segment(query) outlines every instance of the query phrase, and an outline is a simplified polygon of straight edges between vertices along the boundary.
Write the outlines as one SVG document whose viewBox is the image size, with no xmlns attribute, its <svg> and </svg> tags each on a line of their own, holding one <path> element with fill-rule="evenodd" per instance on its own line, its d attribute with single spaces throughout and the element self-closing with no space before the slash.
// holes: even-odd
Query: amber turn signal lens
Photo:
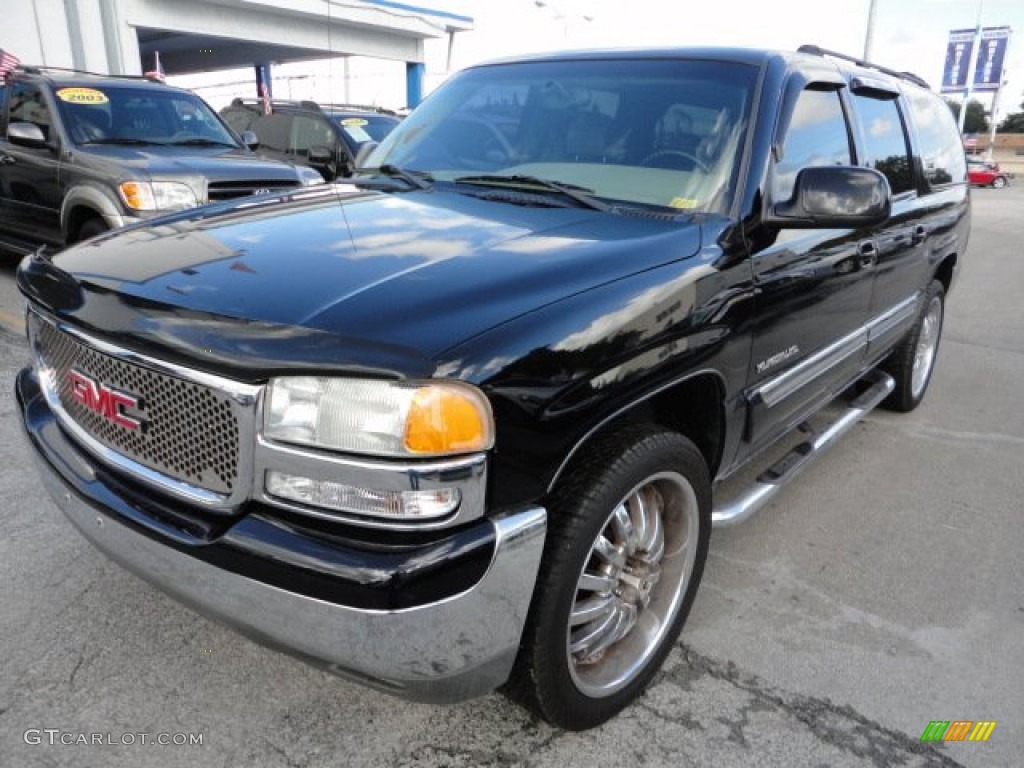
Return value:
<svg viewBox="0 0 1024 768">
<path fill-rule="evenodd" d="M 459 387 L 434 384 L 417 389 L 413 397 L 407 414 L 404 446 L 409 453 L 428 455 L 455 454 L 483 450 L 491 447 L 493 440 L 492 420 L 489 407 L 485 398 L 473 391 Z"/>
</svg>

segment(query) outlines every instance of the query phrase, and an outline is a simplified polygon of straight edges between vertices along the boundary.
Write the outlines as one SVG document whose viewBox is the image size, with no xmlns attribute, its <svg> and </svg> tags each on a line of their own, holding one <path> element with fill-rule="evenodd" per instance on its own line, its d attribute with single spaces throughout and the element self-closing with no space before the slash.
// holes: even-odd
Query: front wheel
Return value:
<svg viewBox="0 0 1024 768">
<path fill-rule="evenodd" d="M 1007 182 L 1005 178 L 1001 176 L 995 177 L 991 183 L 992 188 L 1000 189 L 1006 186 Z"/>
<path fill-rule="evenodd" d="M 945 292 L 941 282 L 933 280 L 926 292 L 924 304 L 920 316 L 908 335 L 893 352 L 881 367 L 895 379 L 896 386 L 884 404 L 893 410 L 907 412 L 916 408 L 922 400 L 930 382 L 938 350 L 943 325 Z"/>
<path fill-rule="evenodd" d="M 102 218 L 95 216 L 86 220 L 79 228 L 76 242 L 84 241 L 108 231 L 110 228 Z"/>
<path fill-rule="evenodd" d="M 706 462 L 691 441 L 678 434 L 648 425 L 619 431 L 601 440 L 574 463 L 574 470 L 549 499 L 549 527 L 543 562 L 512 685 L 521 699 L 554 725 L 577 731 L 597 725 L 618 713 L 639 695 L 669 654 L 694 600 L 706 558 L 710 532 L 711 490 Z"/>
</svg>

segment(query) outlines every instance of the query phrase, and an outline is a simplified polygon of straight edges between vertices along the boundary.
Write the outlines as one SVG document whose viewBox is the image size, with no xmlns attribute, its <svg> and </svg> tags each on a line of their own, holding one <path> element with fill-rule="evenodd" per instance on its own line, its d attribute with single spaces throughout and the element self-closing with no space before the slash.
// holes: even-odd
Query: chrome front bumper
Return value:
<svg viewBox="0 0 1024 768">
<path fill-rule="evenodd" d="M 213 618 L 225 622 L 262 643 L 285 650 L 336 673 L 408 699 L 433 703 L 451 703 L 487 693 L 506 681 L 515 658 L 534 586 L 546 532 L 546 511 L 532 507 L 491 520 L 495 534 L 494 555 L 482 578 L 468 589 L 449 598 L 400 610 L 377 610 L 357 608 L 299 594 L 212 565 L 136 529 L 98 501 L 79 492 L 74 484 L 98 481 L 88 475 L 89 460 L 64 440 L 54 421 L 39 427 L 39 418 L 30 413 L 42 403 L 26 402 L 19 382 L 19 400 L 42 479 L 53 500 L 80 532 L 107 556 L 184 603 Z M 47 443 L 45 453 L 37 443 Z"/>
</svg>

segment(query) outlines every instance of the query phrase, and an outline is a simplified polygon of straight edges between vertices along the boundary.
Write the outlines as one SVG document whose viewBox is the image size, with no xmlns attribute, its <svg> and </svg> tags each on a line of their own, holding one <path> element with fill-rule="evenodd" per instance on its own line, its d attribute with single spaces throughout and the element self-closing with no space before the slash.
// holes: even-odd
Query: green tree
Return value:
<svg viewBox="0 0 1024 768">
<path fill-rule="evenodd" d="M 986 111 L 983 104 L 976 100 L 972 99 L 967 104 L 967 110 L 963 129 L 964 133 L 984 133 L 988 131 L 990 126 L 987 117 Z M 961 106 L 959 102 L 948 100 L 946 101 L 955 117 L 959 120 Z"/>
<path fill-rule="evenodd" d="M 1001 133 L 1024 133 L 1024 101 L 1020 105 L 1022 111 L 1009 114 L 999 125 L 997 130 Z"/>
</svg>

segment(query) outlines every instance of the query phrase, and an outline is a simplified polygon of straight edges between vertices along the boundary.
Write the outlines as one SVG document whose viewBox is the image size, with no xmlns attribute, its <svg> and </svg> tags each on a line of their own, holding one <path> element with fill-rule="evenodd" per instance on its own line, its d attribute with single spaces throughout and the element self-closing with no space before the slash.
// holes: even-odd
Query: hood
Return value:
<svg viewBox="0 0 1024 768">
<path fill-rule="evenodd" d="M 134 170 L 141 176 L 147 175 L 154 179 L 172 179 L 180 177 L 202 177 L 212 181 L 225 181 L 246 179 L 295 180 L 297 175 L 296 165 L 289 163 L 265 158 L 244 148 L 146 145 L 134 146 L 94 145 L 79 151 L 81 157 L 96 161 L 107 161 L 119 168 Z"/>
<path fill-rule="evenodd" d="M 308 189 L 295 194 L 212 207 L 122 230 L 71 248 L 54 257 L 52 267 L 78 284 L 78 298 L 60 310 L 69 315 L 85 311 L 90 296 L 117 296 L 120 304 L 164 308 L 168 312 L 232 318 L 269 327 L 300 328 L 358 340 L 359 344 L 406 350 L 424 360 L 513 318 L 600 285 L 697 253 L 700 242 L 699 227 L 685 222 L 611 214 L 583 209 L 526 207 L 439 190 L 387 194 L 340 186 Z M 46 295 L 23 276 L 23 290 L 39 302 L 54 304 Z"/>
</svg>

